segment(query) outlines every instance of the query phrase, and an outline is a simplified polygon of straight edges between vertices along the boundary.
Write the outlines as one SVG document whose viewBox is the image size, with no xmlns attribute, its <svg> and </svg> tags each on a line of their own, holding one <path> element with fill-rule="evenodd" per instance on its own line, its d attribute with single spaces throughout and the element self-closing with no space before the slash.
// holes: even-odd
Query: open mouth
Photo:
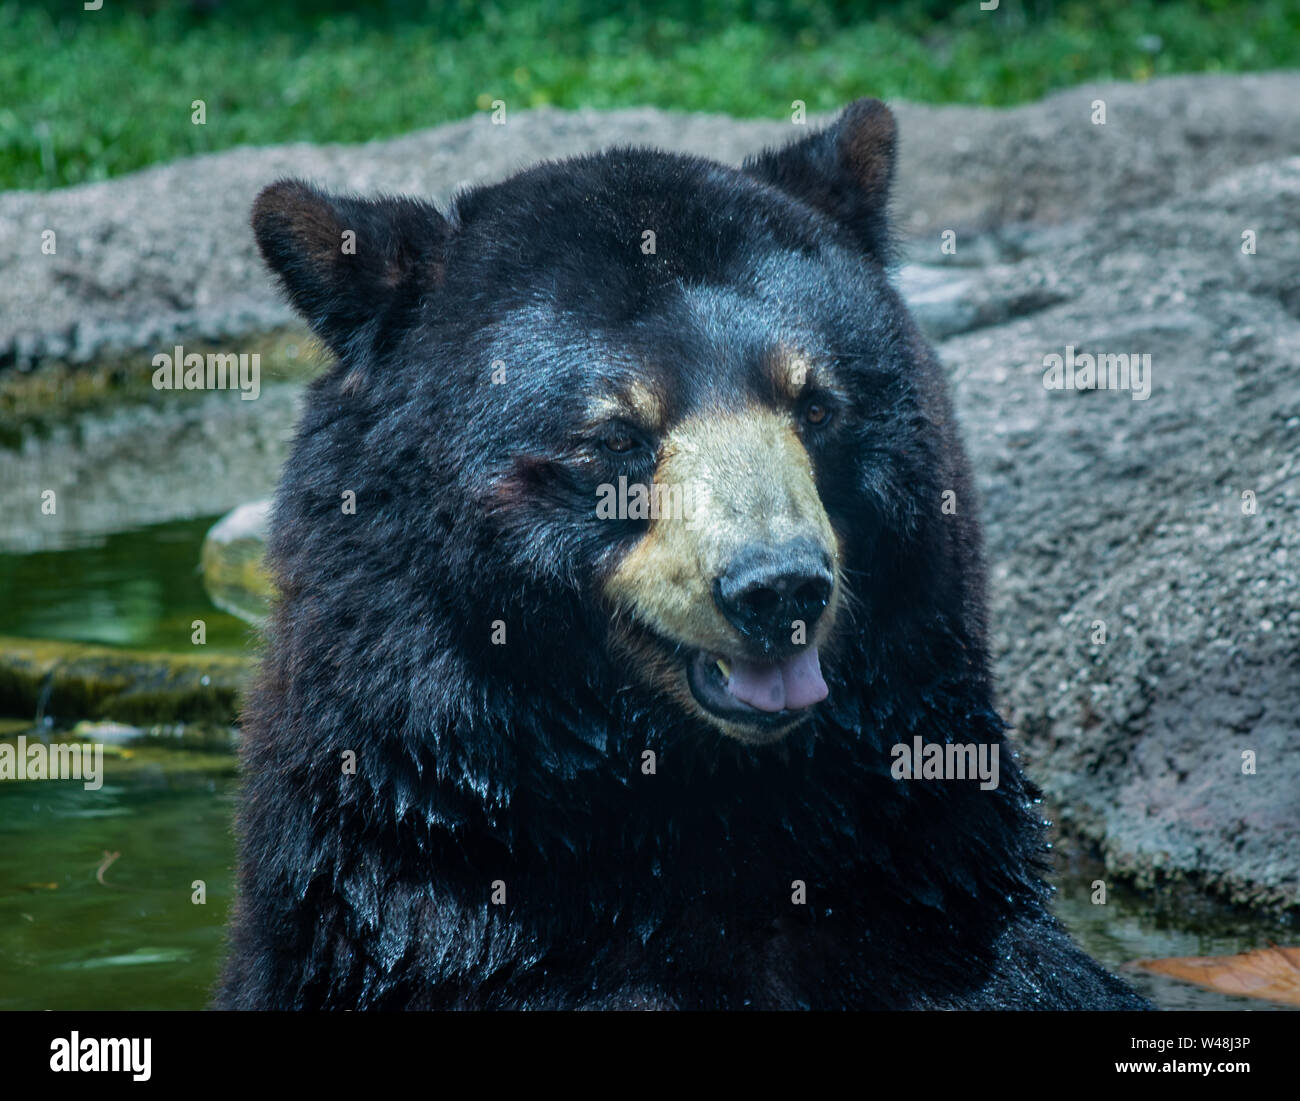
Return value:
<svg viewBox="0 0 1300 1101">
<path fill-rule="evenodd" d="M 816 645 L 808 645 L 799 653 L 779 661 L 761 662 L 698 651 L 686 662 L 687 680 L 695 700 L 710 714 L 729 722 L 771 730 L 783 728 L 807 716 L 811 708 L 828 695 Z"/>
</svg>

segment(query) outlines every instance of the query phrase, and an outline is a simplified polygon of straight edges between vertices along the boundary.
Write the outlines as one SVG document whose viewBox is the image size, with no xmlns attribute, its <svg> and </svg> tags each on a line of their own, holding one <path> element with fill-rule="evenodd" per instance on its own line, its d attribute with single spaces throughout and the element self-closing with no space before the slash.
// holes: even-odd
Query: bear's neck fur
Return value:
<svg viewBox="0 0 1300 1101">
<path fill-rule="evenodd" d="M 514 683 L 486 675 L 435 630 L 423 654 L 312 654 L 321 609 L 290 592 L 276 614 L 260 686 L 250 705 L 246 818 L 278 818 L 280 843 L 264 852 L 261 872 L 285 883 L 289 895 L 350 943 L 406 951 L 428 937 L 442 938 L 448 973 L 489 990 L 492 976 L 462 952 L 465 920 L 512 928 L 543 958 L 565 953 L 596 930 L 650 944 L 669 928 L 694 930 L 691 946 L 676 949 L 682 968 L 707 968 L 720 951 L 752 951 L 789 921 L 852 931 L 893 960 L 905 946 L 932 953 L 937 940 L 970 975 L 991 964 L 987 929 L 1017 911 L 1041 912 L 1043 847 L 1031 789 L 1004 743 L 980 648 L 930 624 L 941 648 L 891 650 L 872 657 L 856 640 L 831 653 L 826 669 L 831 695 L 815 717 L 774 748 L 746 747 L 621 684 L 609 668 L 575 669 L 572 645 L 549 647 L 555 658 Z M 890 749 L 919 735 L 924 741 L 996 744 L 1001 754 L 1000 785 L 985 792 L 977 781 L 895 780 Z M 435 924 L 383 929 L 398 903 L 442 916 Z M 286 805 L 282 778 L 295 775 L 295 805 Z M 357 755 L 354 771 L 341 767 L 347 750 Z"/>
</svg>

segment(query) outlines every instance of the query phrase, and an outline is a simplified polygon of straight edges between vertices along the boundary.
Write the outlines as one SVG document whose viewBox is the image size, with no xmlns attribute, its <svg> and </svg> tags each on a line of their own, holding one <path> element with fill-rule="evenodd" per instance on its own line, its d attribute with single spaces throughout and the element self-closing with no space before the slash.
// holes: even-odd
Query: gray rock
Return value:
<svg viewBox="0 0 1300 1101">
<path fill-rule="evenodd" d="M 951 267 L 911 264 L 902 266 L 898 273 L 897 285 L 921 327 L 932 339 L 939 340 L 980 326 L 980 316 L 973 297 L 978 293 L 978 279 L 953 271 Z"/>
<path fill-rule="evenodd" d="M 200 559 L 205 589 L 215 606 L 256 626 L 260 626 L 266 619 L 273 593 L 273 585 L 263 563 L 268 535 L 272 503 L 270 498 L 238 506 L 210 528 L 201 547 Z"/>
<path fill-rule="evenodd" d="M 294 145 L 237 149 L 157 166 L 127 177 L 50 192 L 11 192 L 0 195 L 0 363 L 22 367 L 45 357 L 85 362 L 110 352 L 153 352 L 184 336 L 228 340 L 278 327 L 291 319 L 257 260 L 246 221 L 258 189 L 281 176 L 303 176 L 342 190 L 422 193 L 443 204 L 460 186 L 500 178 L 538 159 L 592 151 L 613 143 L 649 144 L 737 162 L 748 153 L 806 131 L 785 121 L 734 120 L 724 116 L 675 114 L 645 108 L 610 112 L 541 109 L 514 114 L 505 126 L 493 126 L 485 114 L 400 138 L 353 146 Z M 897 211 L 900 228 L 914 243 L 917 260 L 940 259 L 939 236 L 944 228 L 958 232 L 958 257 L 965 261 L 968 234 L 1003 226 L 999 244 L 1014 247 L 1016 223 L 1051 224 L 1191 193 L 1243 166 L 1300 154 L 1300 73 L 1175 77 L 1140 85 L 1104 84 L 1076 87 L 1012 110 L 896 104 L 901 137 Z M 41 253 L 41 233 L 56 231 L 56 255 Z M 1092 102 L 1106 101 L 1107 123 L 1091 123 Z"/>
<path fill-rule="evenodd" d="M 0 513 L 7 517 L 0 529 L 0 552 L 26 552 L 78 545 L 107 533 L 173 520 L 220 514 L 253 497 L 272 493 L 300 409 L 301 384 L 264 384 L 258 400 L 246 402 L 231 392 L 187 392 L 167 401 L 136 402 L 70 413 L 36 429 L 26 428 L 15 450 L 0 449 Z M 41 510 L 42 493 L 53 489 L 58 507 L 53 515 Z"/>
<path fill-rule="evenodd" d="M 1032 769 L 1069 830 L 1100 843 L 1109 865 L 1145 881 L 1182 876 L 1242 903 L 1287 907 L 1300 904 L 1300 469 L 1300 158 L 1244 169 L 1197 195 L 1079 225 L 1057 237 L 1057 251 L 989 271 L 986 290 L 1044 283 L 1065 297 L 1047 309 L 953 338 L 942 344 L 983 497 L 993 575 L 993 623 L 1003 701 Z M 1044 356 L 1077 351 L 1150 353 L 1153 389 L 1144 402 L 1123 391 L 1046 390 Z M 1256 231 L 1258 254 L 1243 255 L 1241 232 Z M 1255 775 L 1242 774 L 1245 750 L 1257 756 Z M 1105 643 L 1093 643 L 1097 620 L 1105 624 Z M 1249 491 L 1258 509 L 1242 511 Z"/>
</svg>

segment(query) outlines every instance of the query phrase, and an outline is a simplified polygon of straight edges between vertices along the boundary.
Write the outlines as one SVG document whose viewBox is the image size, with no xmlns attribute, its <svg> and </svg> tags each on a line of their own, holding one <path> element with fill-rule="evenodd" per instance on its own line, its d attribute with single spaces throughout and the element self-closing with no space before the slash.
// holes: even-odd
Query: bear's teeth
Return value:
<svg viewBox="0 0 1300 1101">
<path fill-rule="evenodd" d="M 726 661 L 721 658 L 715 659 L 716 664 L 724 679 L 729 679 L 731 674 L 731 667 Z"/>
</svg>

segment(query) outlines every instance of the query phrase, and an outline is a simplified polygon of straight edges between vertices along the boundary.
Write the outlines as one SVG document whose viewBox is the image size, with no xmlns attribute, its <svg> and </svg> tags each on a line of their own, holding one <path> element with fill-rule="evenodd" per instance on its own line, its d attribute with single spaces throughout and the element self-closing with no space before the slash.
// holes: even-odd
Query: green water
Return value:
<svg viewBox="0 0 1300 1101">
<path fill-rule="evenodd" d="M 79 781 L 15 781 L 0 783 L 0 1009 L 191 1009 L 203 1007 L 218 970 L 224 926 L 231 898 L 234 843 L 230 825 L 237 785 L 234 755 L 204 754 L 166 748 L 134 747 L 105 758 L 105 782 L 98 791 L 86 791 Z M 1169 912 L 1156 898 L 1112 886 L 1106 906 L 1091 904 L 1091 883 L 1101 870 L 1080 861 L 1059 882 L 1057 910 L 1084 948 L 1115 970 L 1138 958 L 1229 954 L 1275 943 L 1295 943 L 1295 930 L 1209 904 Z M 1125 968 L 1128 978 L 1164 1008 L 1277 1009 L 1267 1002 L 1229 997 Z M 195 880 L 206 884 L 206 904 L 193 902 Z M 97 879 L 107 852 L 119 854 Z"/>
<path fill-rule="evenodd" d="M 124 748 L 106 747 L 104 784 L 98 791 L 85 790 L 80 781 L 0 781 L 0 1009 L 192 1009 L 204 1006 L 219 966 L 224 926 L 231 899 L 234 844 L 230 826 L 238 780 L 234 755 L 135 744 Z M 194 565 L 211 518 L 160 525 L 108 538 L 92 546 L 20 556 L 0 555 L 0 634 L 85 641 L 154 649 L 188 650 L 191 620 L 207 621 L 209 645 L 238 651 L 249 637 L 249 627 L 210 606 Z M 1103 873 L 1076 852 L 1058 880 L 1057 911 L 1084 948 L 1115 970 L 1138 958 L 1230 954 L 1276 943 L 1297 943 L 1295 928 L 1212 904 L 1111 885 L 1106 906 L 1091 904 L 1091 882 Z M 1270 1003 L 1219 995 L 1165 978 L 1124 970 L 1135 984 L 1164 1008 L 1270 1010 Z M 23 716 L 0 721 L 0 737 L 40 736 Z M 205 903 L 194 903 L 195 880 L 206 886 Z M 104 868 L 106 852 L 120 855 Z"/>
<path fill-rule="evenodd" d="M 235 757 L 140 747 L 104 760 L 105 782 L 99 790 L 86 790 L 80 781 L 33 780 L 0 782 L 0 1009 L 189 1009 L 202 1007 L 216 975 L 231 894 L 234 845 L 230 829 L 236 780 Z M 194 881 L 206 884 L 206 904 L 194 904 Z M 98 879 L 106 852 L 119 854 Z"/>
<path fill-rule="evenodd" d="M 192 621 L 204 619 L 208 648 L 239 653 L 246 647 L 253 631 L 246 623 L 214 607 L 204 590 L 198 564 L 203 536 L 219 517 L 201 517 L 112 534 L 80 547 L 21 554 L 0 554 L 0 635 L 96 643 L 136 649 L 194 652 L 191 642 Z"/>
<path fill-rule="evenodd" d="M 1288 945 L 1300 941 L 1295 925 L 1222 904 L 1188 891 L 1143 892 L 1112 881 L 1100 863 L 1076 853 L 1071 857 L 1059 856 L 1054 911 L 1081 946 L 1111 969 L 1121 974 L 1162 1009 L 1210 1010 L 1215 1009 L 1259 1011 L 1294 1008 L 1257 999 L 1228 996 L 1133 967 L 1134 960 L 1194 956 L 1226 956 L 1279 944 Z M 1094 904 L 1092 883 L 1100 878 L 1108 884 L 1105 905 Z"/>
<path fill-rule="evenodd" d="M 78 781 L 0 782 L 0 1009 L 194 1009 L 204 1007 L 219 966 L 224 926 L 231 898 L 234 843 L 230 828 L 237 782 L 234 757 L 139 746 L 105 760 L 105 782 L 99 791 L 86 791 Z M 1142 893 L 1112 887 L 1105 907 L 1090 903 L 1091 881 L 1101 873 L 1083 862 L 1060 880 L 1057 910 L 1083 946 L 1112 969 L 1120 969 L 1136 958 L 1235 953 L 1275 942 L 1294 943 L 1295 931 L 1208 904 L 1170 914 Z M 1165 978 L 1125 969 L 1127 977 L 1164 1008 L 1267 1010 L 1271 1003 L 1223 996 Z M 194 881 L 206 884 L 206 905 L 193 903 Z M 119 855 L 97 879 L 106 852 Z"/>
</svg>

